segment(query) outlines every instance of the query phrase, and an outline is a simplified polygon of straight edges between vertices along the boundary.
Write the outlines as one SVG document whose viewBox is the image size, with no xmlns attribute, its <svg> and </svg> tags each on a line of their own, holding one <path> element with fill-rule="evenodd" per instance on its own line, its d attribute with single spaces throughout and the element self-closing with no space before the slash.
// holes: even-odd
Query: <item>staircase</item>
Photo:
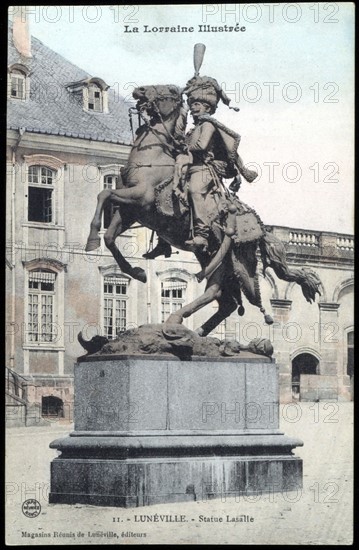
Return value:
<svg viewBox="0 0 359 550">
<path fill-rule="evenodd" d="M 27 402 L 26 395 L 27 379 L 8 367 L 5 367 L 5 393 L 6 415 L 6 427 L 17 427 L 26 426 L 27 412 Z"/>
</svg>

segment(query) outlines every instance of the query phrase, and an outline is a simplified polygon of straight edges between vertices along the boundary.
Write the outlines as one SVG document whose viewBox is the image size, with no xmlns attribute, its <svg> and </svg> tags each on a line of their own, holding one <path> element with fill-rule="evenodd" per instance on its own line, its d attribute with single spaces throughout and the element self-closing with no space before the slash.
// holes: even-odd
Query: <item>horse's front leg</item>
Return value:
<svg viewBox="0 0 359 550">
<path fill-rule="evenodd" d="M 223 264 L 209 277 L 204 294 L 195 300 L 170 315 L 166 322 L 166 323 L 181 324 L 184 318 L 187 318 L 208 304 L 215 300 L 219 300 L 222 294 L 222 288 L 225 272 L 225 264 Z"/>
<path fill-rule="evenodd" d="M 91 222 L 90 229 L 90 233 L 87 242 L 85 250 L 88 252 L 97 249 L 100 245 L 100 238 L 98 232 L 101 227 L 101 222 L 102 212 L 105 204 L 111 196 L 111 190 L 106 189 L 100 192 L 97 197 L 97 204 L 94 216 Z"/>
<path fill-rule="evenodd" d="M 213 315 L 199 328 L 195 331 L 201 336 L 207 336 L 211 332 L 223 321 L 233 313 L 237 307 L 237 303 L 229 292 L 224 291 L 218 300 L 219 307 L 217 312 Z"/>
<path fill-rule="evenodd" d="M 98 233 L 101 227 L 101 219 L 104 206 L 107 201 L 111 201 L 112 204 L 117 205 L 124 204 L 143 208 L 151 205 L 154 200 L 154 191 L 152 185 L 147 185 L 146 182 L 142 182 L 133 187 L 119 189 L 105 190 L 101 191 L 98 196 L 98 200 L 95 214 L 91 223 L 90 232 L 85 250 L 88 251 L 92 251 L 100 246 L 100 239 Z"/>
<path fill-rule="evenodd" d="M 109 226 L 104 236 L 104 241 L 107 248 L 109 249 L 122 272 L 128 274 L 133 278 L 145 283 L 147 279 L 145 271 L 139 267 L 132 267 L 128 261 L 124 257 L 116 245 L 116 237 L 125 232 L 132 224 L 135 221 L 133 217 L 127 215 L 123 221 L 120 210 L 116 210 Z"/>
<path fill-rule="evenodd" d="M 181 324 L 183 320 L 213 301 L 220 298 L 221 292 L 220 286 L 218 283 L 214 283 L 207 288 L 203 295 L 198 298 L 170 315 L 168 319 L 164 322 L 171 324 Z"/>
</svg>

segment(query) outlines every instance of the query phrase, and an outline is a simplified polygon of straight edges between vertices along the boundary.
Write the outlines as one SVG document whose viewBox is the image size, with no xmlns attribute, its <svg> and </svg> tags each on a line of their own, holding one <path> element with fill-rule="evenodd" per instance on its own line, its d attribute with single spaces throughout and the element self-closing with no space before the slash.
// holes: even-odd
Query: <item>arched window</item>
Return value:
<svg viewBox="0 0 359 550">
<path fill-rule="evenodd" d="M 45 166 L 37 165 L 31 165 L 28 169 L 28 221 L 47 223 L 53 222 L 53 198 L 54 182 L 56 178 L 56 171 Z"/>
<path fill-rule="evenodd" d="M 10 94 L 12 98 L 21 99 L 25 99 L 25 93 L 26 95 L 25 86 L 26 77 L 25 75 L 22 71 L 18 70 L 13 70 L 11 74 L 11 87 Z"/>
<path fill-rule="evenodd" d="M 53 396 L 42 396 L 42 417 L 52 417 L 63 418 L 64 416 L 63 402 L 60 398 Z"/>
<path fill-rule="evenodd" d="M 172 278 L 161 282 L 161 321 L 163 324 L 170 314 L 180 309 L 183 305 L 185 301 L 185 294 L 187 286 L 186 282 L 178 278 Z"/>
<path fill-rule="evenodd" d="M 109 339 L 115 339 L 120 333 L 125 331 L 127 327 L 128 309 L 128 293 L 129 279 L 115 275 L 113 276 L 109 275 L 104 278 L 104 331 L 104 335 Z"/>
<path fill-rule="evenodd" d="M 28 342 L 39 343 L 44 343 L 53 342 L 55 336 L 54 331 L 54 323 L 55 315 L 54 306 L 56 273 L 45 269 L 38 269 L 29 271 L 28 278 Z"/>
<path fill-rule="evenodd" d="M 114 208 L 113 208 L 112 204 L 106 204 L 104 208 L 103 217 L 103 226 L 106 230 L 108 228 L 112 219 L 113 215 Z M 105 175 L 104 178 L 104 183 L 103 188 L 106 189 L 116 189 L 119 180 L 119 176 L 117 175 L 109 174 L 111 175 Z"/>
<path fill-rule="evenodd" d="M 26 100 L 28 96 L 29 69 L 25 66 L 21 64 L 14 64 L 9 68 L 8 75 L 8 94 L 9 98 L 21 100 Z"/>
</svg>

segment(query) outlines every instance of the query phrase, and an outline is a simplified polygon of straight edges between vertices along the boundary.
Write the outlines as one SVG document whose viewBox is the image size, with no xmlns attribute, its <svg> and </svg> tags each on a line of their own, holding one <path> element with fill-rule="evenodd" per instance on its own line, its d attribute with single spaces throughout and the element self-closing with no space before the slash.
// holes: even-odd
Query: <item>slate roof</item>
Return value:
<svg viewBox="0 0 359 550">
<path fill-rule="evenodd" d="M 24 127 L 30 132 L 58 135 L 123 144 L 129 144 L 133 141 L 129 124 L 128 109 L 132 104 L 127 102 L 112 90 L 108 89 L 108 97 L 109 113 L 84 112 L 81 99 L 66 89 L 67 84 L 94 76 L 102 75 L 90 75 L 61 56 L 46 46 L 35 37 L 31 37 L 31 48 L 32 58 L 26 59 L 21 56 L 13 45 L 11 28 L 9 28 L 8 65 L 20 63 L 28 67 L 31 71 L 30 100 L 22 101 L 15 99 L 8 99 L 7 118 L 7 129 L 16 129 Z"/>
</svg>

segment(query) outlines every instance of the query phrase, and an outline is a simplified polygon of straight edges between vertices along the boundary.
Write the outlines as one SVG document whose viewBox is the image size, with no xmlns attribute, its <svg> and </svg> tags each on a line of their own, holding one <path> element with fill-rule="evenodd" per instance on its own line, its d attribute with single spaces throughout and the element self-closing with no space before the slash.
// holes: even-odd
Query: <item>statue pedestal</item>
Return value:
<svg viewBox="0 0 359 550">
<path fill-rule="evenodd" d="M 240 357 L 217 359 L 194 358 L 190 361 L 180 361 L 173 357 L 88 356 L 75 365 L 75 431 L 65 438 L 53 441 L 50 447 L 61 451 L 61 455 L 52 461 L 50 503 L 81 503 L 103 506 L 135 507 L 160 503 L 237 496 L 272 491 L 293 490 L 302 487 L 302 460 L 292 454 L 293 447 L 304 445 L 300 440 L 287 437 L 279 430 L 278 367 L 268 359 L 249 353 L 241 353 Z"/>
</svg>

